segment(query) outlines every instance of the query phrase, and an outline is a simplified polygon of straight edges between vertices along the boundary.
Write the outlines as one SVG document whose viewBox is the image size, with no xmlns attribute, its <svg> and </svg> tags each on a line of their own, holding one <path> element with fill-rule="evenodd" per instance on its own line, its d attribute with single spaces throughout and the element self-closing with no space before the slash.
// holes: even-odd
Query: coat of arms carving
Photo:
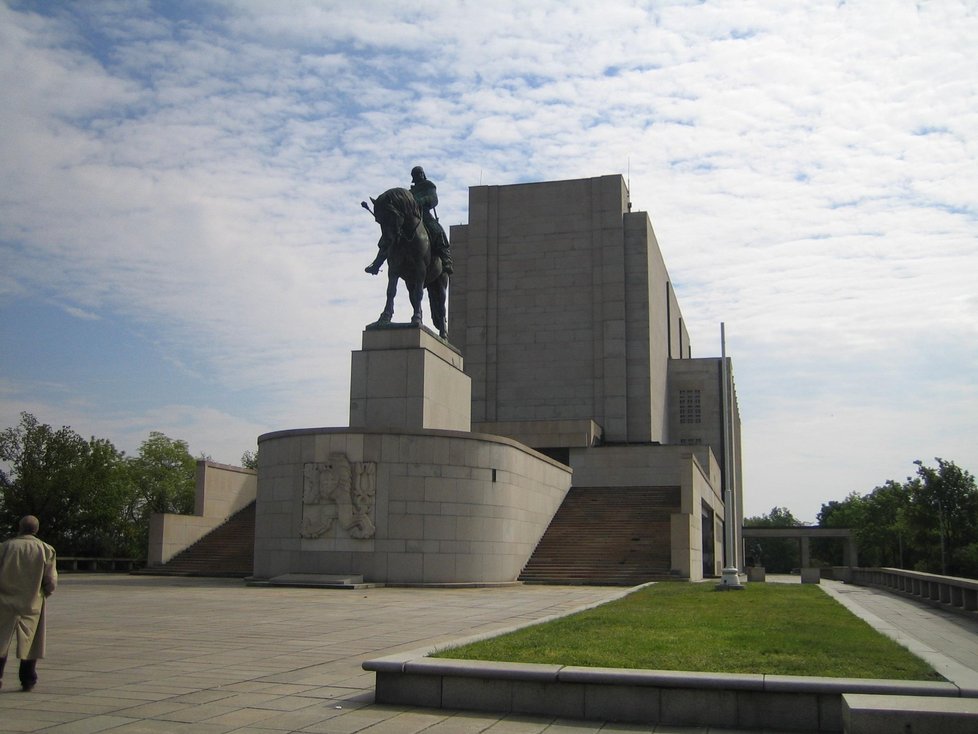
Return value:
<svg viewBox="0 0 978 734">
<path fill-rule="evenodd" d="M 365 539 L 375 537 L 375 527 L 373 519 L 376 490 L 376 462 L 350 462 L 347 456 L 341 453 L 332 453 L 327 462 L 307 463 L 304 467 L 303 511 L 301 533 L 302 538 L 319 538 L 338 535 L 338 531 L 330 532 L 336 525 L 352 538 Z"/>
</svg>

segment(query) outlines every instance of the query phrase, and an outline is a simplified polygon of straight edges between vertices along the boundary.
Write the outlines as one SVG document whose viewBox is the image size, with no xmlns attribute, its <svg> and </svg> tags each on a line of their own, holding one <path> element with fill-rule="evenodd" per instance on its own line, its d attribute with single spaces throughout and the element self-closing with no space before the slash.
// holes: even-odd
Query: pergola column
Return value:
<svg viewBox="0 0 978 734">
<path fill-rule="evenodd" d="M 843 565 L 850 567 L 854 567 L 858 566 L 858 550 L 856 540 L 854 537 L 850 536 L 843 545 Z"/>
</svg>

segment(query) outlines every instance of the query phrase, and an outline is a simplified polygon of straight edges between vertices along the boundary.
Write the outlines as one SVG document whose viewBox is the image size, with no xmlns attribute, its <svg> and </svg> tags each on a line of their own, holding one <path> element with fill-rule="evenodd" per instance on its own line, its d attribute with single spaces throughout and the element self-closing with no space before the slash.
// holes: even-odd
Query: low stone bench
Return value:
<svg viewBox="0 0 978 734">
<path fill-rule="evenodd" d="M 847 734 L 890 734 L 908 732 L 915 734 L 973 734 L 978 731 L 978 699 L 846 693 L 842 698 L 843 731 Z"/>
</svg>

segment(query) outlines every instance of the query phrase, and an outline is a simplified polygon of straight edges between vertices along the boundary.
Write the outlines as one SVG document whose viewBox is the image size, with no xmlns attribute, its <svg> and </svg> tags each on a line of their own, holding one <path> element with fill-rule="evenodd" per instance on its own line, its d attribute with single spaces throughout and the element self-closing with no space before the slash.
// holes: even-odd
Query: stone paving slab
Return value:
<svg viewBox="0 0 978 734">
<path fill-rule="evenodd" d="M 374 675 L 361 669 L 363 660 L 491 632 L 566 613 L 619 596 L 622 589 L 584 586 L 519 586 L 461 589 L 396 589 L 334 590 L 247 586 L 234 579 L 206 579 L 65 573 L 48 609 L 48 657 L 38 663 L 40 682 L 31 694 L 18 690 L 15 665 L 9 666 L 0 695 L 0 732 L 42 732 L 48 734 L 282 734 L 288 732 L 335 734 L 414 734 L 561 734 L 640 732 L 660 734 L 722 734 L 722 730 L 639 727 L 560 720 L 552 717 L 504 716 L 373 704 Z"/>
<path fill-rule="evenodd" d="M 611 724 L 562 720 L 550 717 L 504 716 L 373 704 L 374 675 L 360 669 L 364 660 L 450 642 L 561 614 L 618 596 L 622 590 L 605 587 L 518 586 L 476 589 L 394 589 L 335 590 L 249 587 L 234 579 L 198 579 L 78 573 L 65 575 L 49 606 L 48 657 L 39 663 L 40 683 L 32 693 L 22 693 L 17 685 L 16 666 L 9 666 L 0 697 L 0 732 L 155 734 L 280 734 L 284 732 L 474 734 L 568 734 L 628 732 L 667 734 L 732 734 L 733 730 Z M 898 624 L 926 632 L 924 643 L 936 656 L 948 644 L 965 670 L 973 654 L 978 669 L 978 638 L 914 616 Z M 906 601 L 867 600 L 883 606 L 862 611 L 868 614 L 907 616 Z M 853 604 L 866 600 L 854 587 L 844 587 L 839 595 Z"/>
</svg>

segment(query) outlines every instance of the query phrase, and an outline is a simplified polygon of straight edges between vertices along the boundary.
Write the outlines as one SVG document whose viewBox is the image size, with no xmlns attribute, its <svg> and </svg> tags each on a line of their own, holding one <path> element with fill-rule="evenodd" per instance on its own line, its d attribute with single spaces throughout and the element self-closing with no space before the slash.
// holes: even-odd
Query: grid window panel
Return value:
<svg viewBox="0 0 978 734">
<path fill-rule="evenodd" d="M 697 424 L 701 423 L 701 390 L 679 390 L 679 418 L 680 424 Z"/>
</svg>

